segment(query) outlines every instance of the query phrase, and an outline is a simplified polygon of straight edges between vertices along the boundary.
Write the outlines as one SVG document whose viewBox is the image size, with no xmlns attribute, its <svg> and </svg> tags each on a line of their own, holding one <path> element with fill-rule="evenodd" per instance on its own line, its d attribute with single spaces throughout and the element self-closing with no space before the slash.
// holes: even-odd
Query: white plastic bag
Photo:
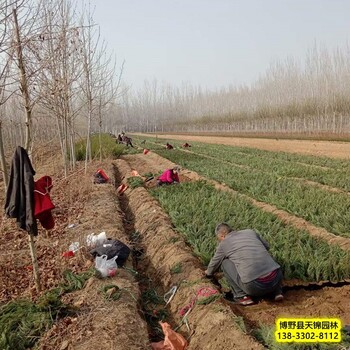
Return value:
<svg viewBox="0 0 350 350">
<path fill-rule="evenodd" d="M 92 247 L 94 247 L 99 246 L 103 244 L 105 240 L 107 240 L 106 234 L 104 231 L 97 235 L 96 235 L 93 233 L 88 235 L 86 240 L 87 246 Z"/>
<path fill-rule="evenodd" d="M 101 273 L 102 277 L 113 276 L 115 275 L 117 269 L 117 265 L 116 260 L 119 257 L 117 256 L 107 260 L 107 255 L 103 255 L 101 256 L 97 256 L 95 259 L 95 268 Z"/>
<path fill-rule="evenodd" d="M 72 253 L 76 253 L 79 250 L 80 246 L 79 242 L 74 242 L 69 246 L 68 250 L 74 252 Z"/>
</svg>

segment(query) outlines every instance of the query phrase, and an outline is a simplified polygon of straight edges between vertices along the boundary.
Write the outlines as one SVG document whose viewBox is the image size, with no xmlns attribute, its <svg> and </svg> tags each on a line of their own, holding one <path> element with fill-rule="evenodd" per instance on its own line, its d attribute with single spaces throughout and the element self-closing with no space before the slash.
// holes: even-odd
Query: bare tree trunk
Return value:
<svg viewBox="0 0 350 350">
<path fill-rule="evenodd" d="M 102 130 L 102 95 L 101 93 L 99 100 L 99 107 L 98 111 L 99 115 L 99 150 L 100 160 L 102 163 L 102 134 L 101 136 Z"/>
<path fill-rule="evenodd" d="M 26 133 L 25 148 L 27 151 L 29 156 L 31 155 L 31 151 L 32 141 L 31 136 L 32 122 L 32 118 L 31 116 L 32 110 L 28 88 L 28 84 L 23 57 L 22 46 L 16 9 L 13 9 L 13 15 L 15 27 L 16 41 L 16 46 L 18 59 L 18 63 L 20 74 L 20 82 L 21 90 L 24 101 L 25 108 L 26 114 Z"/>
<path fill-rule="evenodd" d="M 20 78 L 20 89 L 23 97 L 26 114 L 26 133 L 25 148 L 27 151 L 30 158 L 31 158 L 32 142 L 32 117 L 31 115 L 32 111 L 32 107 L 28 87 L 28 81 L 24 61 L 22 49 L 22 45 L 16 9 L 13 9 L 12 13 L 14 22 L 16 42 L 16 47 L 18 63 Z M 33 235 L 29 234 L 28 236 L 29 240 L 30 253 L 31 255 L 33 266 L 33 271 L 35 283 L 38 293 L 41 290 L 37 257 L 34 241 Z"/>
<path fill-rule="evenodd" d="M 99 129 L 99 148 L 100 160 L 102 163 L 102 134 L 101 136 L 102 130 L 102 122 L 100 118 Z"/>
<path fill-rule="evenodd" d="M 65 169 L 67 169 L 67 174 L 64 176 L 68 176 L 69 160 L 69 140 L 68 127 L 67 115 L 65 115 L 64 120 L 64 144 L 65 154 L 64 159 L 65 165 Z"/>
<path fill-rule="evenodd" d="M 74 169 L 76 165 L 75 145 L 75 141 L 74 132 L 73 126 L 71 126 L 70 141 L 71 159 L 72 164 L 72 168 Z"/>
<path fill-rule="evenodd" d="M 34 236 L 30 234 L 28 236 L 29 241 L 30 253 L 32 261 L 33 267 L 33 269 L 34 279 L 37 291 L 40 292 L 41 290 L 40 278 L 38 264 L 37 257 L 34 240 Z"/>
<path fill-rule="evenodd" d="M 62 157 L 64 160 L 64 155 L 65 149 L 64 151 L 63 136 L 63 132 L 60 119 L 58 116 L 56 116 L 57 128 L 59 136 L 60 147 L 61 149 Z M 67 173 L 65 164 L 64 162 L 65 170 L 65 174 Z"/>
<path fill-rule="evenodd" d="M 0 119 L 0 156 L 1 168 L 3 173 L 3 177 L 5 189 L 5 195 L 7 190 L 9 180 L 8 175 L 6 161 L 4 151 L 3 141 L 2 134 L 2 123 Z"/>
<path fill-rule="evenodd" d="M 91 137 L 90 139 L 91 132 L 91 128 L 92 110 L 92 104 L 91 100 L 89 100 L 89 104 L 88 119 L 88 128 L 87 135 L 86 148 L 85 167 L 85 175 L 87 172 L 88 162 L 91 161 L 92 157 L 91 150 Z"/>
</svg>

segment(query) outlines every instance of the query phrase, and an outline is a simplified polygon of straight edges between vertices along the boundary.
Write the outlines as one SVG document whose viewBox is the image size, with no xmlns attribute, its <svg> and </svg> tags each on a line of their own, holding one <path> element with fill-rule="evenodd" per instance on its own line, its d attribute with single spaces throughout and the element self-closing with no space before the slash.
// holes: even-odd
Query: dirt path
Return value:
<svg viewBox="0 0 350 350">
<path fill-rule="evenodd" d="M 350 142 L 326 141 L 291 140 L 279 139 L 248 138 L 207 136 L 184 135 L 164 134 L 156 136 L 163 139 L 170 139 L 201 142 L 233 146 L 257 148 L 272 151 L 279 151 L 319 156 L 325 156 L 335 158 L 350 159 Z M 155 136 L 152 134 L 136 134 L 134 135 Z"/>
<path fill-rule="evenodd" d="M 312 288 L 290 289 L 285 292 L 285 299 L 283 303 L 278 304 L 265 300 L 260 301 L 258 304 L 248 307 L 244 307 L 233 304 L 230 305 L 235 314 L 243 316 L 247 323 L 253 325 L 258 326 L 259 322 L 270 325 L 273 325 L 276 319 L 281 316 L 318 317 L 340 317 L 345 324 L 350 324 L 350 303 L 348 303 L 350 295 L 350 285 L 339 287 L 324 287 L 319 289 L 311 290 Z M 131 168 L 136 170 L 141 174 L 147 172 L 157 172 L 171 166 L 173 163 L 150 152 L 147 156 L 141 155 L 132 155 L 122 157 L 127 161 Z M 199 180 L 200 176 L 196 177 L 194 172 L 192 180 Z M 186 176 L 191 176 L 187 171 Z"/>
<path fill-rule="evenodd" d="M 64 301 L 78 308 L 78 313 L 73 317 L 64 318 L 54 325 L 41 340 L 41 349 L 63 349 L 67 350 L 80 349 L 89 350 L 102 348 L 107 349 L 120 349 L 141 350 L 150 348 L 146 322 L 141 316 L 140 305 L 141 293 L 135 276 L 127 270 L 119 268 L 115 276 L 102 279 L 93 276 L 82 289 L 64 296 Z M 124 230 L 122 214 L 113 184 L 92 185 L 89 174 L 79 180 L 84 181 L 87 177 L 90 184 L 89 193 L 89 198 L 85 203 L 83 211 L 76 226 L 66 231 L 68 242 L 77 241 L 83 249 L 74 257 L 69 260 L 83 260 L 90 265 L 94 262 L 87 261 L 86 257 L 92 258 L 86 245 L 86 237 L 92 233 L 96 234 L 105 231 L 108 238 L 118 239 L 130 246 L 129 239 Z M 120 292 L 120 296 L 114 300 L 106 297 L 108 292 L 117 293 Z M 105 163 L 103 168 L 112 179 L 113 171 Z M 133 268 L 131 255 L 125 266 Z"/>
</svg>

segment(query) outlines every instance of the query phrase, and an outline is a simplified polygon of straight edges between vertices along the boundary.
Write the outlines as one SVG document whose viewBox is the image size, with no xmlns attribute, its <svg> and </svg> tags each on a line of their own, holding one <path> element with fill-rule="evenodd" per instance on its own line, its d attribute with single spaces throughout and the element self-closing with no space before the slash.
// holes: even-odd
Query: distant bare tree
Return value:
<svg viewBox="0 0 350 350">
<path fill-rule="evenodd" d="M 103 130 L 103 122 L 105 118 L 103 117 L 107 110 L 110 105 L 119 98 L 121 93 L 123 93 L 121 90 L 121 80 L 124 67 L 124 62 L 120 69 L 119 75 L 117 77 L 117 81 L 115 81 L 115 64 L 110 70 L 108 63 L 110 63 L 110 60 L 108 60 L 107 64 L 103 64 L 105 68 L 101 75 L 101 85 L 98 89 L 98 105 L 97 109 L 98 113 L 98 120 L 99 142 L 99 149 L 100 161 L 102 161 L 102 144 L 101 137 Z"/>
<path fill-rule="evenodd" d="M 35 3 L 28 0 L 24 0 L 21 2 L 15 0 L 12 9 L 12 13 L 10 25 L 12 32 L 12 46 L 14 49 L 14 62 L 17 68 L 19 77 L 17 81 L 22 99 L 25 112 L 25 147 L 29 155 L 31 155 L 33 140 L 32 136 L 33 120 L 32 111 L 38 97 L 37 92 L 37 83 L 36 79 L 38 72 L 43 68 L 43 62 L 39 62 L 31 49 L 35 42 L 40 40 L 39 36 L 41 29 L 38 25 L 40 16 L 41 0 Z"/>
<path fill-rule="evenodd" d="M 106 54 L 106 43 L 100 41 L 100 33 L 99 29 L 94 22 L 89 7 L 83 15 L 81 25 L 82 29 L 82 51 L 83 73 L 81 84 L 83 95 L 84 103 L 86 107 L 87 115 L 87 133 L 86 146 L 85 173 L 87 169 L 88 162 L 92 160 L 91 141 L 91 135 L 94 118 L 98 119 L 99 130 L 102 131 L 102 108 L 112 102 L 118 93 L 122 72 L 122 68 L 116 83 L 114 83 L 115 67 L 110 68 L 111 64 L 111 57 Z M 101 145 L 101 135 L 100 138 L 100 157 L 102 156 Z"/>
<path fill-rule="evenodd" d="M 56 123 L 60 142 L 66 177 L 68 175 L 69 163 L 73 168 L 75 165 L 75 120 L 82 107 L 78 100 L 77 96 L 80 90 L 78 82 L 82 73 L 82 64 L 80 59 L 82 50 L 81 28 L 76 23 L 77 16 L 75 8 L 70 0 L 55 0 L 50 2 L 43 4 L 42 10 L 44 14 L 42 26 L 45 30 L 40 34 L 41 41 L 40 48 L 34 49 L 39 60 L 45 62 L 44 70 L 43 68 L 39 74 L 40 96 L 41 94 L 40 104 L 49 115 L 53 115 L 56 119 Z"/>
</svg>

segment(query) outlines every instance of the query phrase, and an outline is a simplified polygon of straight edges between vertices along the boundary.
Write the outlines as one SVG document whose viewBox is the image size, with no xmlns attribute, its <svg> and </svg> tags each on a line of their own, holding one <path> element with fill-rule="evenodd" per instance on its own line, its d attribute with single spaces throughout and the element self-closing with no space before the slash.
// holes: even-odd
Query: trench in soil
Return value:
<svg viewBox="0 0 350 350">
<path fill-rule="evenodd" d="M 121 195 L 119 197 L 119 204 L 122 211 L 122 219 L 125 233 L 128 236 L 132 246 L 132 255 L 133 265 L 137 278 L 141 294 L 141 305 L 143 316 L 147 323 L 148 327 L 149 338 L 151 342 L 157 342 L 164 339 L 164 337 L 158 321 L 165 321 L 174 326 L 175 321 L 168 309 L 163 307 L 163 296 L 166 292 L 163 287 L 160 279 L 155 275 L 151 275 L 145 271 L 144 266 L 149 266 L 150 262 L 150 258 L 144 254 L 144 249 L 141 236 L 138 233 L 134 226 L 134 215 L 129 205 L 128 197 Z M 121 182 L 122 180 L 117 167 L 113 164 L 113 170 L 116 189 Z"/>
<path fill-rule="evenodd" d="M 327 281 L 323 281 L 319 283 L 296 284 L 284 285 L 282 289 L 284 294 L 287 292 L 300 291 L 314 291 L 321 290 L 326 287 L 330 287 L 336 294 L 336 290 L 341 288 L 345 286 L 350 286 L 350 281 L 334 282 Z M 230 297 L 228 299 L 224 298 L 222 299 L 225 305 L 229 306 L 235 316 L 241 317 L 244 321 L 245 327 L 250 334 L 254 335 L 256 330 L 258 330 L 261 326 L 260 321 L 253 317 L 247 317 L 247 311 L 250 309 L 234 304 L 231 300 L 231 292 L 229 292 Z M 221 292 L 225 292 L 222 286 L 219 281 L 219 279 L 214 276 L 212 279 L 212 281 L 217 287 Z M 258 339 L 255 340 L 259 341 Z M 254 312 L 251 313 L 254 314 Z"/>
</svg>

